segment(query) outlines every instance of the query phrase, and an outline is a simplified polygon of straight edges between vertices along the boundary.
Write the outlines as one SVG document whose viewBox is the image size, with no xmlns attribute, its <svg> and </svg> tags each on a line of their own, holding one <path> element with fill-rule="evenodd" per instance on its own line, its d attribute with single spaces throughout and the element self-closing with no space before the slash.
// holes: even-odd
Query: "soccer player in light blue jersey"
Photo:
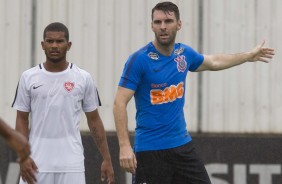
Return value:
<svg viewBox="0 0 282 184">
<path fill-rule="evenodd" d="M 211 184 L 210 180 L 203 163 L 193 145 L 193 141 L 186 128 L 186 124 L 183 109 L 185 100 L 184 95 L 186 86 L 185 82 L 188 71 L 195 72 L 199 72 L 207 70 L 213 71 L 226 69 L 244 63 L 248 61 L 252 62 L 257 61 L 268 62 L 274 54 L 274 49 L 263 47 L 263 42 L 250 51 L 238 54 L 204 55 L 197 52 L 187 45 L 180 43 L 175 43 L 176 36 L 182 25 L 178 8 L 176 5 L 170 2 L 159 2 L 152 10 L 152 21 L 151 26 L 152 30 L 155 34 L 155 39 L 142 48 L 130 55 L 124 67 L 119 84 L 114 103 L 114 109 L 113 109 L 120 149 L 120 165 L 126 171 L 134 174 L 133 183 L 162 184 Z M 132 149 L 127 128 L 128 123 L 127 116 L 127 104 L 134 95 L 136 110 L 136 127 L 134 145 Z"/>
</svg>

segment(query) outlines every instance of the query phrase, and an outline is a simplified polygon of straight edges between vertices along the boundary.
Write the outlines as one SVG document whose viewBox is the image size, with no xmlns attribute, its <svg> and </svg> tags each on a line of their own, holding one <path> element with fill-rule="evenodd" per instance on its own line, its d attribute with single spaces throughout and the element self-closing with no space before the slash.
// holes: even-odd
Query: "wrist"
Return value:
<svg viewBox="0 0 282 184">
<path fill-rule="evenodd" d="M 108 156 L 104 156 L 103 159 L 105 162 L 110 162 L 111 164 L 111 159 L 110 155 L 106 155 Z"/>
<path fill-rule="evenodd" d="M 121 139 L 119 142 L 119 146 L 122 147 L 131 147 L 131 145 L 129 139 L 130 138 L 125 138 L 127 139 Z"/>
<path fill-rule="evenodd" d="M 245 60 L 244 58 L 245 62 L 252 61 L 253 61 L 253 58 L 255 54 L 254 53 L 250 51 L 251 52 L 246 52 L 245 55 Z"/>
</svg>

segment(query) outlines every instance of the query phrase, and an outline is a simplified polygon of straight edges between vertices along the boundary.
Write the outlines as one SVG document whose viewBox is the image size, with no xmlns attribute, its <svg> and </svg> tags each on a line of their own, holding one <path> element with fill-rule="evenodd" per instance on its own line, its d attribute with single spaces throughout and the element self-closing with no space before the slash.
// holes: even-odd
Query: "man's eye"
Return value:
<svg viewBox="0 0 282 184">
<path fill-rule="evenodd" d="M 167 23 L 172 23 L 174 21 L 170 19 L 165 21 Z"/>
</svg>

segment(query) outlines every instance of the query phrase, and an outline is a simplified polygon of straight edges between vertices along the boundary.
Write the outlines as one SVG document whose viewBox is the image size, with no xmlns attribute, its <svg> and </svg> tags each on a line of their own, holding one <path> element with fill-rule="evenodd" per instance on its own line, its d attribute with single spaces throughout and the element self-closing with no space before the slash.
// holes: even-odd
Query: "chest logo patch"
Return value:
<svg viewBox="0 0 282 184">
<path fill-rule="evenodd" d="M 181 47 L 180 49 L 176 49 L 174 52 L 174 54 L 179 55 L 184 52 L 184 48 Z"/>
<path fill-rule="evenodd" d="M 154 60 L 158 60 L 159 59 L 159 55 L 157 53 L 151 52 L 149 54 L 148 52 L 148 57 L 149 57 Z"/>
<path fill-rule="evenodd" d="M 74 88 L 75 86 L 74 82 L 65 82 L 64 84 L 64 88 L 67 92 L 71 92 Z"/>
<path fill-rule="evenodd" d="M 185 59 L 185 56 L 183 55 L 178 55 L 174 60 L 176 63 L 177 61 L 177 68 L 179 72 L 184 72 L 185 71 L 187 67 L 187 63 Z"/>
</svg>

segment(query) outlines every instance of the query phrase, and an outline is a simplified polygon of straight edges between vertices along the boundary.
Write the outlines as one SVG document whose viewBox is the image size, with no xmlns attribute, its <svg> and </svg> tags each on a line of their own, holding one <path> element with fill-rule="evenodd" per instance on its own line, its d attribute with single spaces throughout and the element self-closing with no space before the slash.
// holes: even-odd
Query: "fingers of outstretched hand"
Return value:
<svg viewBox="0 0 282 184">
<path fill-rule="evenodd" d="M 263 47 L 264 43 L 265 45 L 265 40 L 264 40 L 257 46 L 259 47 Z"/>
<path fill-rule="evenodd" d="M 275 55 L 274 49 L 268 48 L 263 48 L 262 50 L 262 54 L 266 57 L 273 58 L 271 57 Z"/>
<path fill-rule="evenodd" d="M 268 48 L 261 48 L 261 52 L 258 57 L 257 60 L 268 63 L 270 59 L 272 59 L 275 54 L 274 51 L 274 49 Z"/>
<path fill-rule="evenodd" d="M 275 53 L 274 49 L 270 48 L 263 47 L 264 43 L 263 41 L 262 43 L 255 48 L 253 49 L 252 54 L 253 52 L 252 56 L 249 61 L 255 62 L 256 61 L 261 61 L 267 63 L 272 59 L 275 54 Z"/>
</svg>

